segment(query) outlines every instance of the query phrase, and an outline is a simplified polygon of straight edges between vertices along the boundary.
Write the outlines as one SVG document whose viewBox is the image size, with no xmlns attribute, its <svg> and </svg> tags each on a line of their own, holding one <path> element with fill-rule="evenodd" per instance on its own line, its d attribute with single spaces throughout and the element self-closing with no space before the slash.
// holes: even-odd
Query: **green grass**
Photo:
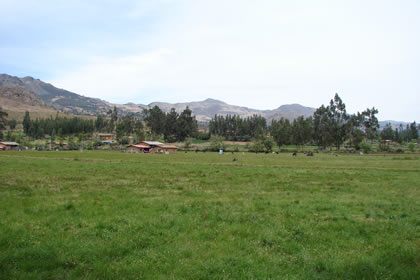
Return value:
<svg viewBox="0 0 420 280">
<path fill-rule="evenodd" d="M 317 154 L 313 157 L 285 154 L 257 154 L 178 153 L 174 155 L 135 155 L 118 152 L 0 152 L 0 279 L 66 279 L 75 278 L 98 279 L 420 279 L 420 155 L 341 155 Z M 235 156 L 239 162 L 231 161 Z"/>
</svg>

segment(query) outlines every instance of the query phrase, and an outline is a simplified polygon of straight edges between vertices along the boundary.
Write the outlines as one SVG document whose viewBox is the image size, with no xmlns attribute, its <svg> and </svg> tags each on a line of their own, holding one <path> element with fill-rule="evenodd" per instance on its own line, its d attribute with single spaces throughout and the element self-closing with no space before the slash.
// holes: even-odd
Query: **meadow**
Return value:
<svg viewBox="0 0 420 280">
<path fill-rule="evenodd" d="M 293 157 L 290 153 L 270 154 L 227 153 L 221 156 L 216 153 L 179 153 L 172 155 L 142 155 L 108 151 L 43 152 L 0 152 L 0 279 L 268 279 L 420 279 L 420 155 L 366 155 L 344 154 L 336 155 L 316 153 L 312 158 L 300 155 Z"/>
</svg>

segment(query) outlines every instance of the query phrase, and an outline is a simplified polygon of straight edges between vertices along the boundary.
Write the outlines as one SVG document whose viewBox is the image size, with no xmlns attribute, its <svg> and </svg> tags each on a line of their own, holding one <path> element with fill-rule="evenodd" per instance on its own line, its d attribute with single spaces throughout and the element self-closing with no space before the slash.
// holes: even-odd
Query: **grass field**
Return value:
<svg viewBox="0 0 420 280">
<path fill-rule="evenodd" d="M 27 152 L 0 152 L 0 279 L 311 279 L 420 279 L 420 155 L 341 155 L 317 154 L 313 157 L 293 156 L 289 154 L 257 154 L 178 153 L 174 155 L 135 155 L 116 152 Z M 233 162 L 234 156 L 240 160 Z"/>
</svg>

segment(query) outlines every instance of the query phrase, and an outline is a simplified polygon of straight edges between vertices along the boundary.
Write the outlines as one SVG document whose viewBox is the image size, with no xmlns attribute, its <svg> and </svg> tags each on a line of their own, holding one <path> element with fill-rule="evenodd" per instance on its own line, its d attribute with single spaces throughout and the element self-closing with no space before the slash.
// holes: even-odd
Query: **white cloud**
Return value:
<svg viewBox="0 0 420 280">
<path fill-rule="evenodd" d="M 155 51 L 139 55 L 125 56 L 116 58 L 98 57 L 93 57 L 87 62 L 85 66 L 73 72 L 66 74 L 63 78 L 51 81 L 55 85 L 78 93 L 107 100 L 125 100 L 133 97 L 146 88 L 159 83 L 159 76 L 160 69 L 164 68 L 166 64 L 167 58 L 173 55 L 173 51 L 166 49 L 160 49 Z"/>
<path fill-rule="evenodd" d="M 374 1 L 367 3 L 363 1 L 346 2 L 328 1 L 215 1 L 160 1 L 154 4 L 142 2 L 127 13 L 133 24 L 127 28 L 131 36 L 120 38 L 113 43 L 112 38 L 108 38 L 108 50 L 117 47 L 119 51 L 97 57 L 92 56 L 77 68 L 56 78 L 53 83 L 78 93 L 101 98 L 114 102 L 129 102 L 147 103 L 158 100 L 173 102 L 197 100 L 209 97 L 216 98 L 235 104 L 264 109 L 274 108 L 286 103 L 298 103 L 315 107 L 328 102 L 335 92 L 339 92 L 351 111 L 362 110 L 367 107 L 378 106 L 384 118 L 397 118 L 411 110 L 411 116 L 415 116 L 415 107 L 396 113 L 394 101 L 383 100 L 382 96 L 395 96 L 396 91 L 404 91 L 408 98 L 419 86 L 418 81 L 405 79 L 413 71 L 417 70 L 419 39 L 413 39 L 416 30 L 409 21 L 402 22 L 397 12 L 411 18 L 415 17 L 410 8 L 402 5 L 398 11 L 388 2 Z M 135 21 L 139 18 L 143 19 L 151 15 L 161 19 L 152 27 Z M 86 44 L 98 47 L 99 42 L 93 41 Z M 411 83 L 408 91 L 406 82 Z"/>
</svg>

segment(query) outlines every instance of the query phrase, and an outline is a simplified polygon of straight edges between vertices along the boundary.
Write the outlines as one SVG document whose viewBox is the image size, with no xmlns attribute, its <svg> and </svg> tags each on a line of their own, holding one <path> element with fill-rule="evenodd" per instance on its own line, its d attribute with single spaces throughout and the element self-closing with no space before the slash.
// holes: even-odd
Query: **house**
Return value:
<svg viewBox="0 0 420 280">
<path fill-rule="evenodd" d="M 111 133 L 98 133 L 98 138 L 103 141 L 106 140 L 111 140 L 112 142 L 114 135 Z"/>
<path fill-rule="evenodd" d="M 19 144 L 15 142 L 0 142 L 0 150 L 15 150 L 15 151 L 19 150 Z"/>
<path fill-rule="evenodd" d="M 133 145 L 129 145 L 127 148 L 127 151 L 133 153 L 150 153 L 167 154 L 171 154 L 176 153 L 177 149 L 177 147 L 175 146 L 167 145 L 163 143 L 155 141 L 143 141 Z"/>
</svg>

